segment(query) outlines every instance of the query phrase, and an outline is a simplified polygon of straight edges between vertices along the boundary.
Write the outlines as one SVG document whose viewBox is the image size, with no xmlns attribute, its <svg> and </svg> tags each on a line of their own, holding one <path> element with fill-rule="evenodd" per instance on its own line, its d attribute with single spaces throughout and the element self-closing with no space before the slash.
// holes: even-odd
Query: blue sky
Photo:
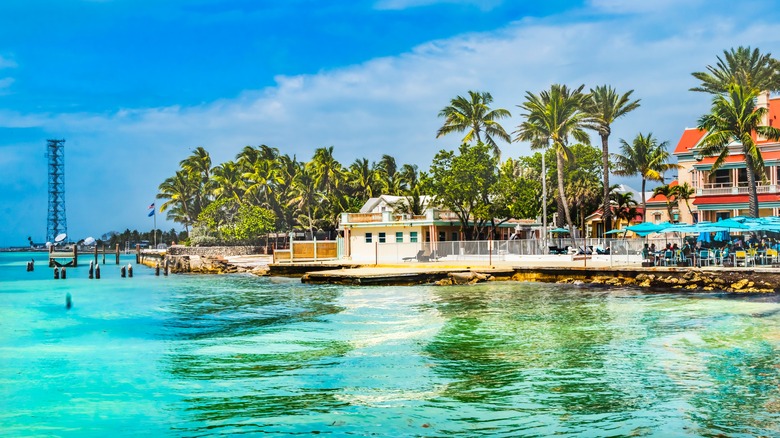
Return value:
<svg viewBox="0 0 780 438">
<path fill-rule="evenodd" d="M 71 237 L 79 238 L 127 228 L 151 229 L 145 208 L 154 200 L 157 185 L 178 168 L 178 162 L 197 146 L 207 147 L 216 163 L 233 158 L 244 145 L 268 144 L 306 161 L 317 147 L 334 145 L 336 157 L 346 165 L 363 156 L 374 161 L 387 152 L 402 162 L 427 167 L 437 150 L 457 147 L 457 136 L 435 139 L 438 111 L 454 97 L 470 90 L 491 91 L 496 105 L 511 110 L 514 117 L 504 125 L 511 130 L 520 122 L 517 107 L 526 91 L 537 92 L 556 82 L 589 87 L 606 83 L 622 90 L 634 89 L 643 106 L 614 125 L 612 145 L 648 130 L 674 145 L 685 127 L 693 126 L 708 106 L 708 97 L 687 91 L 695 83 L 689 73 L 712 63 L 724 49 L 747 44 L 780 56 L 780 35 L 772 18 L 779 2 L 750 0 L 735 4 L 724 0 L 584 1 L 436 0 L 318 1 L 105 0 L 81 1 L 7 0 L 0 3 L 0 174 L 0 246 L 24 245 L 28 235 L 38 242 L 46 235 L 46 196 L 45 139 L 65 137 L 67 218 Z M 527 144 L 501 145 L 506 157 L 529 153 Z M 175 226 L 158 218 L 158 227 Z"/>
</svg>

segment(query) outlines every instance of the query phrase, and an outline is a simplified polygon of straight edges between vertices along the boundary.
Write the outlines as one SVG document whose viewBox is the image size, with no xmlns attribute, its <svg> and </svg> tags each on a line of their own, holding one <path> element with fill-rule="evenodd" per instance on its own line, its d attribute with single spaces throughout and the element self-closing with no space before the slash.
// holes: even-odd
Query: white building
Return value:
<svg viewBox="0 0 780 438">
<path fill-rule="evenodd" d="M 438 258 L 447 257 L 463 252 L 467 243 L 460 229 L 462 224 L 453 212 L 443 210 L 431 205 L 431 197 L 425 195 L 420 199 L 425 214 L 415 215 L 400 212 L 406 210 L 402 206 L 408 201 L 405 197 L 383 195 L 377 198 L 370 198 L 358 213 L 341 213 L 339 229 L 344 235 L 343 258 L 364 262 L 391 262 L 424 259 L 433 255 Z M 540 224 L 532 220 L 511 220 L 496 222 L 495 240 L 526 239 L 539 234 Z"/>
</svg>

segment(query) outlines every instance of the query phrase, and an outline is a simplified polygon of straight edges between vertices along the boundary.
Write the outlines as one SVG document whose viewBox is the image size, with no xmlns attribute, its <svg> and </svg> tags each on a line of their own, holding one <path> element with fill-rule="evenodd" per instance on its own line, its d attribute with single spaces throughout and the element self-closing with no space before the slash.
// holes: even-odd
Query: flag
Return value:
<svg viewBox="0 0 780 438">
<path fill-rule="evenodd" d="M 148 217 L 151 217 L 155 215 L 155 203 L 153 203 L 148 206 L 149 210 Z"/>
<path fill-rule="evenodd" d="M 148 208 L 150 209 L 154 209 L 155 207 L 155 203 L 151 203 L 153 204 L 150 204 Z"/>
<path fill-rule="evenodd" d="M 155 215 L 155 210 L 151 210 L 148 214 L 148 217 L 151 217 Z"/>
</svg>

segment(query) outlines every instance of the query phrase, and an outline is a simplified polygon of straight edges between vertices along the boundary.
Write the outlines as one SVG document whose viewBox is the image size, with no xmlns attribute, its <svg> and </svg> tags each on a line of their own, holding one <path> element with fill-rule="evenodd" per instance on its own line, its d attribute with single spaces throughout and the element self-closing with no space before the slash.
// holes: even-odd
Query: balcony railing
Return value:
<svg viewBox="0 0 780 438">
<path fill-rule="evenodd" d="M 741 182 L 736 184 L 728 183 L 705 183 L 702 187 L 696 187 L 696 196 L 732 195 L 748 194 L 748 182 Z M 777 185 L 761 183 L 757 183 L 757 193 L 777 193 Z"/>
</svg>

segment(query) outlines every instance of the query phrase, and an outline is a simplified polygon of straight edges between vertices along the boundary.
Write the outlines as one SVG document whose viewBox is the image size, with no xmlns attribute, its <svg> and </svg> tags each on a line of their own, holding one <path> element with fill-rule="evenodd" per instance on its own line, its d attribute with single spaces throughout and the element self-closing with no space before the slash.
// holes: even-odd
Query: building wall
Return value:
<svg viewBox="0 0 780 438">
<path fill-rule="evenodd" d="M 350 237 L 351 259 L 356 262 L 395 261 L 405 257 L 414 257 L 423 246 L 428 228 L 423 226 L 386 225 L 379 227 L 354 228 L 350 230 Z M 410 241 L 412 232 L 417 232 L 417 242 Z M 396 233 L 401 233 L 403 242 L 397 243 Z M 380 233 L 384 233 L 386 242 L 380 242 Z M 371 241 L 367 243 L 366 234 L 371 233 Z"/>
</svg>

